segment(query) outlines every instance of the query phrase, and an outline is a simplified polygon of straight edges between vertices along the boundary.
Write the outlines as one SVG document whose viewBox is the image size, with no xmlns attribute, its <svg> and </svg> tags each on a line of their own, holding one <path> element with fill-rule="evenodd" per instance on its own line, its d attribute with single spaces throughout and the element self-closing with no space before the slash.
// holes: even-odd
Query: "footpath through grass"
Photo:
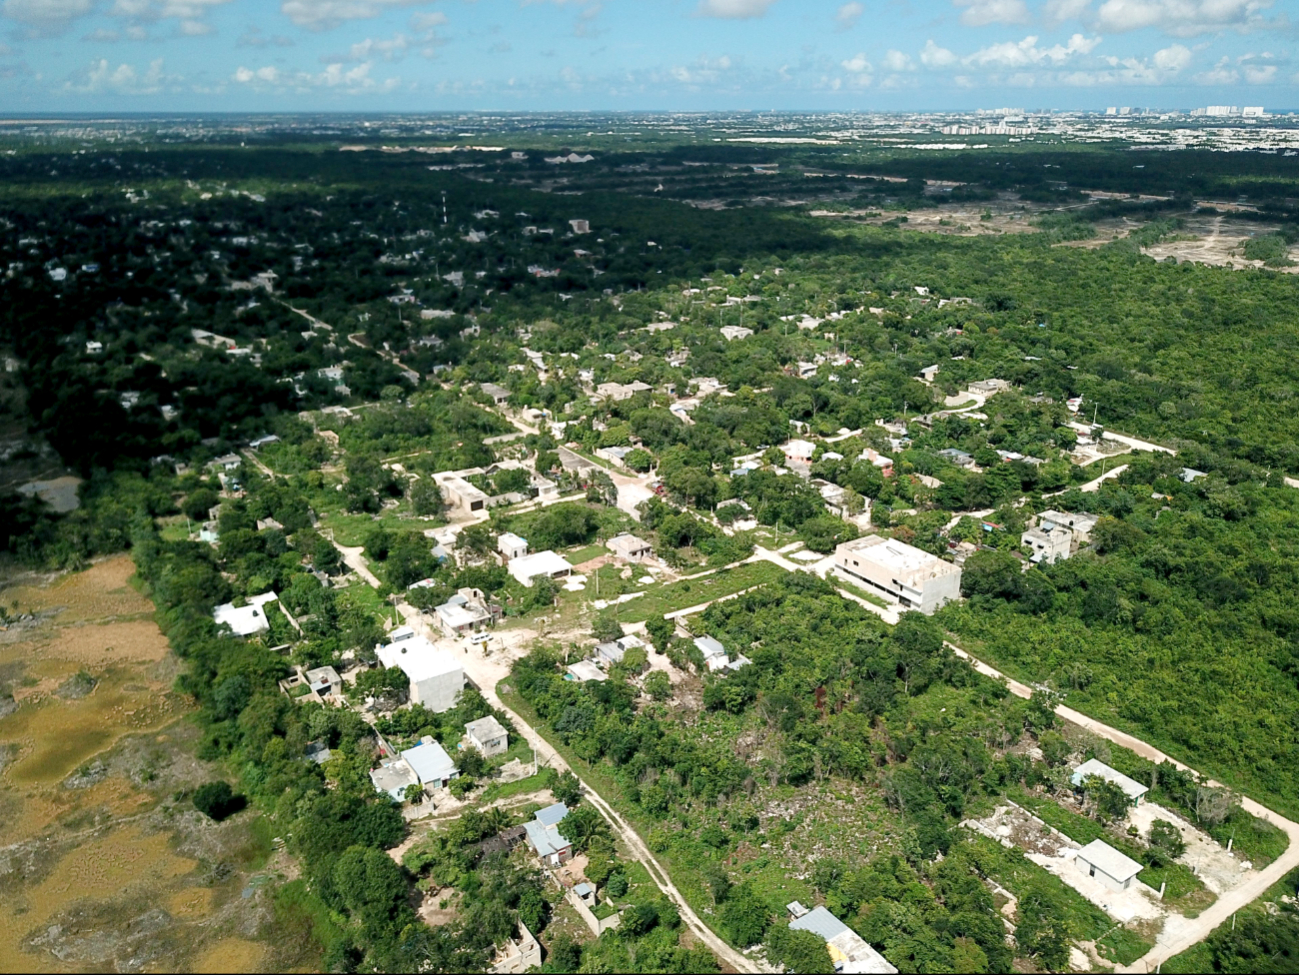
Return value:
<svg viewBox="0 0 1299 975">
<path fill-rule="evenodd" d="M 785 575 L 787 570 L 767 561 L 756 561 L 728 569 L 724 569 L 700 578 L 680 580 L 649 592 L 645 595 L 620 606 L 619 616 L 629 621 L 641 621 L 733 595 L 749 588 L 773 582 Z"/>
<path fill-rule="evenodd" d="M 556 752 L 563 757 L 578 776 L 590 784 L 636 831 L 650 848 L 658 862 L 668 873 L 672 883 L 699 917 L 723 940 L 728 940 L 717 928 L 711 910 L 711 900 L 704 877 L 695 867 L 672 858 L 668 844 L 655 842 L 662 833 L 659 823 L 636 814 L 634 805 L 627 798 L 621 786 L 603 764 L 591 764 L 580 758 L 564 744 L 546 733 L 547 727 L 527 701 L 514 690 L 508 678 L 497 685 L 497 693 L 501 700 L 539 733 Z"/>
</svg>

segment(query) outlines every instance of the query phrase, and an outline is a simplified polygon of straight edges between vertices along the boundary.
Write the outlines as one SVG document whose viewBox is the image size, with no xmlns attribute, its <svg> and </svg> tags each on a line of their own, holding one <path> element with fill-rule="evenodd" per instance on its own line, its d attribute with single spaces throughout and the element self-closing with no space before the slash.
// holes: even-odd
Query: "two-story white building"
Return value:
<svg viewBox="0 0 1299 975">
<path fill-rule="evenodd" d="M 904 607 L 930 615 L 947 602 L 958 599 L 960 595 L 961 568 L 934 555 L 899 541 L 874 535 L 839 544 L 834 553 L 834 566 L 837 571 L 882 593 Z"/>
</svg>

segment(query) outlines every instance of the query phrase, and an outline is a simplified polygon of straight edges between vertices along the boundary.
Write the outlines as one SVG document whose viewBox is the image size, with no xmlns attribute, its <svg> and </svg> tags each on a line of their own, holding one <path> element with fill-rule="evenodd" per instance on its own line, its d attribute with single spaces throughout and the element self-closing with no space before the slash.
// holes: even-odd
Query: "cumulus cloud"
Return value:
<svg viewBox="0 0 1299 975">
<path fill-rule="evenodd" d="M 1279 59 L 1269 52 L 1264 52 L 1260 54 L 1248 53 L 1238 58 L 1237 61 L 1247 83 L 1254 85 L 1261 85 L 1270 84 L 1277 80 L 1277 75 L 1280 68 L 1280 62 L 1286 59 Z"/>
<path fill-rule="evenodd" d="M 410 23 L 411 29 L 418 32 L 422 32 L 432 30 L 447 23 L 448 19 L 445 14 L 439 11 L 420 13 L 412 15 Z"/>
<path fill-rule="evenodd" d="M 929 68 L 939 68 L 946 67 L 956 64 L 959 60 L 958 56 L 950 50 L 936 45 L 933 40 L 929 39 L 920 55 L 920 59 L 923 65 Z"/>
<path fill-rule="evenodd" d="M 952 0 L 956 6 L 965 9 L 961 16 L 961 21 L 968 26 L 985 26 L 991 24 L 1020 24 L 1029 22 L 1030 16 L 1026 3 L 1022 0 Z"/>
<path fill-rule="evenodd" d="M 190 37 L 203 36 L 214 32 L 214 28 L 204 19 L 210 10 L 231 0 L 115 0 L 109 14 L 125 21 L 128 25 L 124 35 L 131 39 L 144 39 L 147 35 L 147 26 L 167 21 L 174 21 L 176 34 Z"/>
<path fill-rule="evenodd" d="M 380 59 L 387 61 L 396 61 L 404 58 L 410 46 L 410 40 L 403 34 L 399 33 L 388 39 L 379 39 L 369 38 L 351 45 L 347 54 L 321 56 L 321 61 L 326 64 L 338 62 L 342 63 L 365 62 Z"/>
<path fill-rule="evenodd" d="M 157 93 L 167 86 L 173 86 L 184 79 L 165 74 L 163 58 L 153 60 L 142 75 L 130 64 L 123 63 L 113 68 L 108 60 L 102 58 L 91 62 L 87 69 L 78 75 L 68 79 L 63 86 L 65 91 L 77 93 L 109 93 L 131 95 L 145 95 Z"/>
<path fill-rule="evenodd" d="M 1 10 L 4 16 L 22 25 L 31 36 L 57 36 L 67 31 L 74 21 L 91 13 L 93 8 L 93 0 L 4 0 Z"/>
<path fill-rule="evenodd" d="M 691 66 L 678 65 L 669 69 L 669 76 L 680 83 L 693 85 L 712 82 L 718 80 L 724 72 L 731 70 L 735 66 L 732 60 L 727 54 L 716 58 L 701 57 Z"/>
<path fill-rule="evenodd" d="M 1110 33 L 1155 28 L 1175 36 L 1190 36 L 1227 30 L 1244 31 L 1265 29 L 1268 25 L 1262 14 L 1271 6 L 1272 0 L 1106 0 L 1099 8 L 1096 23 L 1097 29 Z"/>
<path fill-rule="evenodd" d="M 265 36 L 259 27 L 249 26 L 237 40 L 236 47 L 242 47 L 263 48 L 268 46 L 285 47 L 293 46 L 293 42 L 290 38 L 280 35 Z"/>
<path fill-rule="evenodd" d="M 1158 51 L 1148 59 L 1135 57 L 1105 57 L 1100 59 L 1100 66 L 1059 72 L 1051 75 L 1057 83 L 1077 87 L 1155 85 L 1171 82 L 1192 63 L 1193 52 L 1178 43 Z"/>
<path fill-rule="evenodd" d="M 1152 59 L 1156 68 L 1171 73 L 1176 73 L 1186 68 L 1192 60 L 1192 52 L 1184 46 L 1179 44 L 1175 44 L 1167 48 L 1157 51 Z"/>
<path fill-rule="evenodd" d="M 846 3 L 838 8 L 835 17 L 836 26 L 838 30 L 843 31 L 849 30 L 855 26 L 865 11 L 864 4 L 855 1 Z"/>
<path fill-rule="evenodd" d="M 1019 68 L 1046 64 L 1059 65 L 1078 55 L 1088 54 L 1099 45 L 1101 37 L 1087 38 L 1081 34 L 1074 34 L 1065 45 L 1057 44 L 1048 48 L 1038 48 L 1036 36 L 1029 36 L 1018 42 L 1004 42 L 988 46 L 964 58 L 963 63 L 967 65 L 1000 68 Z"/>
<path fill-rule="evenodd" d="M 1090 0 L 1047 0 L 1042 9 L 1043 20 L 1050 26 L 1055 26 L 1069 20 L 1080 19 L 1087 11 L 1090 5 Z"/>
<path fill-rule="evenodd" d="M 308 72 L 284 72 L 273 66 L 266 66 L 255 69 L 240 66 L 231 76 L 231 80 L 240 84 L 262 89 L 271 88 L 304 92 L 316 89 L 333 89 L 347 94 L 378 93 L 390 91 L 400 85 L 400 78 L 393 77 L 380 82 L 370 76 L 371 62 L 365 62 L 348 70 L 343 63 L 328 64 L 323 71 L 315 74 Z"/>
<path fill-rule="evenodd" d="M 722 19 L 750 19 L 762 17 L 776 0 L 701 0 L 696 12 L 699 16 Z"/>
<path fill-rule="evenodd" d="M 854 74 L 867 73 L 872 71 L 872 65 L 863 53 L 859 53 L 851 59 L 841 61 L 841 66 L 847 71 Z"/>
<path fill-rule="evenodd" d="M 841 62 L 841 66 L 848 74 L 848 86 L 855 88 L 864 88 L 870 86 L 873 80 L 873 67 L 871 63 L 863 53 L 859 53 L 853 57 Z"/>
<path fill-rule="evenodd" d="M 1210 70 L 1195 74 L 1194 80 L 1198 83 L 1204 85 L 1220 85 L 1233 84 L 1239 81 L 1239 72 L 1230 66 L 1230 58 L 1224 57 Z"/>
<path fill-rule="evenodd" d="M 910 57 L 902 52 L 895 50 L 889 50 L 882 61 L 882 65 L 885 70 L 897 73 L 907 71 L 914 70 L 914 66 Z"/>
<path fill-rule="evenodd" d="M 282 0 L 280 11 L 295 24 L 310 30 L 326 30 L 346 21 L 374 18 L 389 10 L 427 4 L 433 0 Z"/>
</svg>

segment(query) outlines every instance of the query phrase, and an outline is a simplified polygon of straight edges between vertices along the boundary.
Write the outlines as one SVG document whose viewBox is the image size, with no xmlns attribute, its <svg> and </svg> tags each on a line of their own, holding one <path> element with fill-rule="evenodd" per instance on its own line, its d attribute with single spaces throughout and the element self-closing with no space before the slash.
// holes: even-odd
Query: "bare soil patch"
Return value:
<svg viewBox="0 0 1299 975">
<path fill-rule="evenodd" d="M 83 572 L 65 574 L 46 587 L 35 588 L 26 586 L 5 591 L 4 598 L 8 601 L 18 600 L 23 608 L 33 607 L 39 609 L 58 607 L 63 609 L 56 622 L 63 623 L 152 613 L 154 608 L 151 602 L 128 583 L 136 569 L 129 557 L 123 555 L 99 561 Z"/>
<path fill-rule="evenodd" d="M 252 870 L 266 863 L 271 851 L 252 810 L 217 824 L 194 810 L 185 793 L 220 773 L 193 755 L 199 729 L 176 719 L 193 705 L 170 690 L 181 665 L 150 618 L 154 607 L 127 583 L 134 570 L 129 558 L 102 561 L 85 572 L 9 587 L 0 597 L 8 609 L 15 597 L 36 617 L 0 636 L 0 700 L 14 699 L 0 721 L 0 971 L 141 970 L 249 971 L 277 965 L 274 948 L 256 939 L 273 917 L 265 888 L 248 883 Z"/>
</svg>

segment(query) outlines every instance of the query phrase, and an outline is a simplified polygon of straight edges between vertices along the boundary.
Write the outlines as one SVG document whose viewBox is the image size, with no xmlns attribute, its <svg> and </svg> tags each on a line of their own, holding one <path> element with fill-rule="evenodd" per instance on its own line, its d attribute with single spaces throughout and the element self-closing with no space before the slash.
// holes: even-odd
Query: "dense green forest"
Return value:
<svg viewBox="0 0 1299 975">
<path fill-rule="evenodd" d="M 1107 918 L 1045 873 L 1028 871 L 1009 852 L 954 827 L 962 818 L 987 809 L 991 797 L 1026 788 L 1060 789 L 1060 766 L 1069 756 L 1046 698 L 1026 701 L 1009 696 L 1005 686 L 978 675 L 944 647 L 942 627 L 913 613 L 892 629 L 818 580 L 792 573 L 780 582 L 708 609 L 701 618 L 709 633 L 754 662 L 727 676 L 706 680 L 700 713 L 639 702 L 634 687 L 620 681 L 577 684 L 562 679 L 559 651 L 540 648 L 515 665 L 511 683 L 539 718 L 600 783 L 623 797 L 681 888 L 736 946 L 766 942 L 773 957 L 781 957 L 785 927 L 775 920 L 795 894 L 818 896 L 904 971 L 1009 971 L 1015 956 L 1050 969 L 1061 968 L 1069 940 L 1113 934 Z M 1016 890 L 1021 899 L 1013 954 L 985 880 L 992 877 Z M 672 659 L 699 654 L 690 641 L 667 632 L 657 644 Z M 846 793 L 884 798 L 859 799 L 818 822 L 816 807 Z M 1123 934 L 1100 949 L 1130 959 L 1146 949 Z M 1040 742 L 1051 754 L 1047 763 L 1026 757 L 1021 742 Z M 793 861 L 806 870 L 800 883 L 790 874 Z"/>
<path fill-rule="evenodd" d="M 1132 154 L 1122 148 L 1003 147 L 977 155 L 696 145 L 608 153 L 580 171 L 486 153 L 343 153 L 330 140 L 272 141 L 247 152 L 228 145 L 116 148 L 79 155 L 30 146 L 0 158 L 0 341 L 30 456 L 46 443 L 82 483 L 79 509 L 59 516 L 31 496 L 0 491 L 0 553 L 26 566 L 66 569 L 123 549 L 134 557 L 200 707 L 204 757 L 228 761 L 248 799 L 280 820 L 307 872 L 285 907 L 336 919 L 321 936 L 331 968 L 477 968 L 520 917 L 538 932 L 549 921 L 535 874 L 479 855 L 477 844 L 504 823 L 475 821 L 399 866 L 382 852 L 405 835 L 401 815 L 370 787 L 367 727 L 351 712 L 296 706 L 275 689 L 289 662 L 316 665 L 368 652 L 384 631 L 374 607 L 319 583 L 340 574 L 339 555 L 316 521 L 353 533 L 388 595 L 431 579 L 411 601 L 428 607 L 465 585 L 502 599 L 512 615 L 550 611 L 553 589 L 524 590 L 496 566 L 440 564 L 415 518 L 441 523 L 442 499 L 429 475 L 520 456 L 588 501 L 491 519 L 542 546 L 588 546 L 629 524 L 608 477 L 573 478 L 557 450 L 627 447 L 626 466 L 655 478 L 640 526 L 671 565 L 728 565 L 787 532 L 820 554 L 859 531 L 825 506 L 827 486 L 877 529 L 941 555 L 960 540 L 983 545 L 965 564 L 964 602 L 892 628 L 802 573 L 708 609 L 698 624 L 754 662 L 724 679 L 705 679 L 698 713 L 679 720 L 636 672 L 588 685 L 563 679 L 566 649 L 541 647 L 515 666 L 512 691 L 576 760 L 617 791 L 689 895 L 730 940 L 800 966 L 807 957 L 780 921 L 785 866 L 761 844 L 787 841 L 802 812 L 774 818 L 763 802 L 797 802 L 838 789 L 864 798 L 866 842 L 818 858 L 802 894 L 824 900 L 906 971 L 1063 967 L 1069 940 L 1105 938 L 1110 958 L 1134 959 L 1141 945 L 1006 854 L 954 827 L 1001 795 L 1058 791 L 1062 764 L 1050 703 L 1060 700 L 1147 739 L 1231 786 L 1294 817 L 1299 811 L 1299 620 L 1294 611 L 1299 421 L 1291 404 L 1299 371 L 1299 278 L 1283 271 L 1295 240 L 1292 165 L 1279 156 L 1193 152 Z M 557 968 L 699 971 L 707 960 L 683 945 L 674 909 L 642 897 L 625 938 L 555 950 Z M 1153 260 L 1142 249 L 1183 233 L 1200 200 L 1243 197 L 1256 207 L 1243 256 L 1276 270 Z M 271 589 L 305 622 L 290 658 L 215 634 L 212 605 Z M 1024 570 L 1018 532 L 1045 507 L 1102 514 L 1091 545 L 1067 561 Z M 1214 970 L 1235 972 L 1294 951 L 1290 914 L 1210 941 Z M 902 218 L 936 206 L 993 206 L 1015 233 L 917 233 Z M 447 930 L 418 924 L 406 900 L 414 884 L 440 881 L 476 905 Z M 1075 450 L 1092 422 L 1178 451 L 1087 460 Z M 1026 703 L 971 671 L 944 648 L 944 636 L 1047 692 Z M 412 711 L 386 733 L 450 735 L 487 705 L 471 694 L 449 717 Z M 228 489 L 206 465 L 268 433 L 260 456 L 280 477 L 238 458 Z M 1008 948 L 987 878 L 1019 894 L 1017 948 Z M 779 445 L 796 434 L 816 440 L 810 480 L 787 473 Z M 480 384 L 496 382 L 531 432 L 512 448 L 484 442 L 516 433 Z M 1225 829 L 1275 856 L 1276 837 L 1241 813 Z M 529 488 L 529 475 L 506 469 L 474 477 L 496 493 Z M 1010 386 L 977 407 L 960 403 L 970 383 L 995 378 Z M 218 546 L 180 540 L 179 516 L 212 526 Z M 1166 781 L 1160 797 L 1184 811 L 1197 783 Z M 689 640 L 654 637 L 676 664 L 696 663 Z M 299 759 L 319 739 L 338 756 L 325 770 Z M 467 530 L 463 545 L 476 560 L 492 551 L 490 533 Z M 1128 469 L 1093 494 L 1074 489 L 1122 461 Z M 595 395 L 600 383 L 647 384 L 628 399 Z M 1085 189 L 1164 197 L 1086 201 Z M 1115 763 L 1155 784 L 1156 771 L 1120 756 Z M 939 200 L 926 179 L 963 183 Z M 1117 221 L 1126 229 L 1104 245 L 1094 238 Z M 616 872 L 607 838 L 594 851 Z"/>
<path fill-rule="evenodd" d="M 1293 777 L 1299 686 L 1292 621 L 1299 500 L 1296 490 L 1274 481 L 1209 478 L 1187 485 L 1178 477 L 1180 458 L 1135 460 L 1122 477 L 1087 502 L 1102 515 L 1093 552 L 1023 575 L 1015 559 L 997 552 L 977 553 L 968 563 L 962 584 L 971 601 L 945 610 L 941 617 L 964 644 L 1017 675 L 1052 680 L 1075 708 L 1133 730 L 1220 778 L 1291 813 L 1299 803 L 1299 784 Z"/>
</svg>

